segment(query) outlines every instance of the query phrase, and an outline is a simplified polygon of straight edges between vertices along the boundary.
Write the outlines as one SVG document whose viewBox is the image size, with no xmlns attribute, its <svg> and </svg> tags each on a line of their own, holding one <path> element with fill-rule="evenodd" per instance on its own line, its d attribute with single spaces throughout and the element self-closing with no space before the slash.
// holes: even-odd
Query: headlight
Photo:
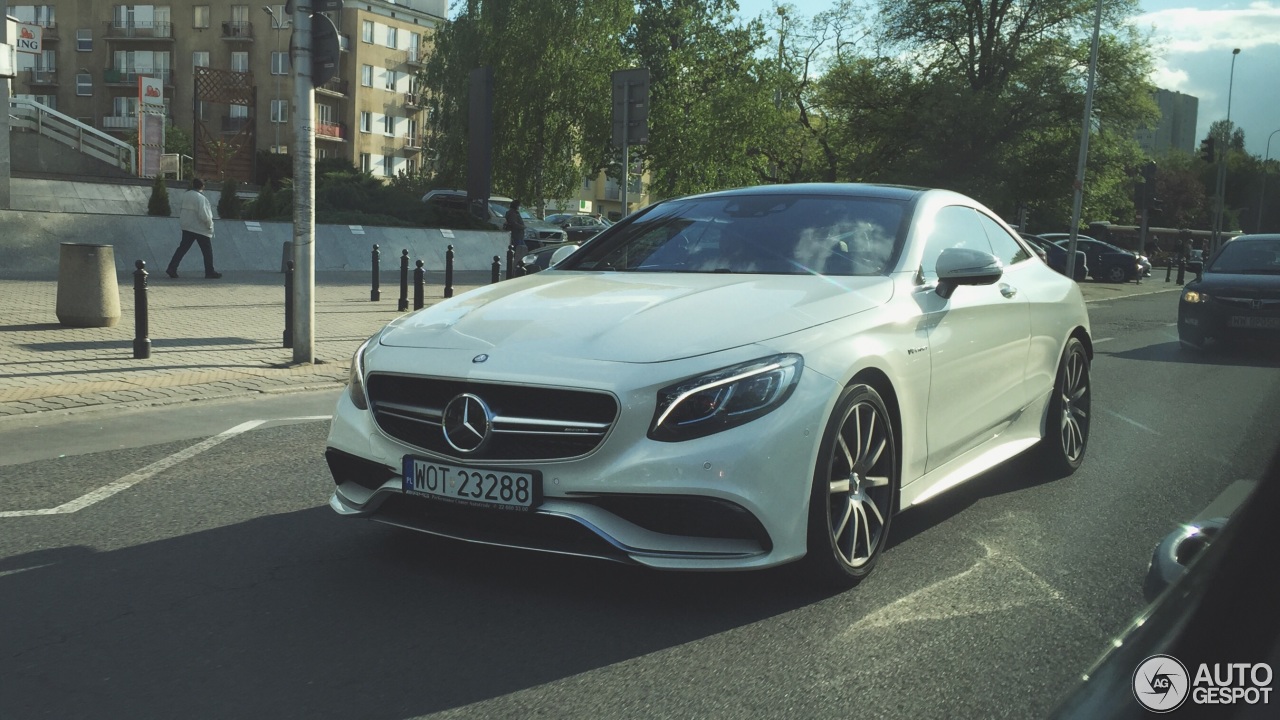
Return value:
<svg viewBox="0 0 1280 720">
<path fill-rule="evenodd" d="M 521 262 L 526 266 L 530 266 L 535 264 L 537 260 L 537 254 L 527 254 L 522 258 Z"/>
<path fill-rule="evenodd" d="M 770 412 L 782 404 L 792 393 L 803 369 L 803 359 L 794 353 L 764 358 L 719 370 L 666 387 L 658 392 L 655 417 L 648 435 L 651 439 L 668 442 L 682 441 L 706 436 L 749 422 Z"/>
<path fill-rule="evenodd" d="M 363 342 L 355 352 L 351 361 L 348 383 L 348 393 L 352 402 L 358 409 L 367 410 L 369 406 L 363 382 L 364 372 L 364 357 L 367 350 L 378 336 L 376 335 Z"/>
<path fill-rule="evenodd" d="M 536 239 L 539 237 L 537 228 L 525 228 L 525 239 Z"/>
<path fill-rule="evenodd" d="M 1186 290 L 1182 296 L 1182 301 L 1193 304 L 1209 302 L 1210 298 L 1209 295 L 1193 290 Z"/>
</svg>

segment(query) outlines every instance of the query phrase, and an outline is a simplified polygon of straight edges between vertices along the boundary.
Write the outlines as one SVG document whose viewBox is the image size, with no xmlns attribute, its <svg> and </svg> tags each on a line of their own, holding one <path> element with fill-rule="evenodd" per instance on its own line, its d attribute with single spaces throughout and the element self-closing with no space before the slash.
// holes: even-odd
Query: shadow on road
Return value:
<svg viewBox="0 0 1280 720">
<path fill-rule="evenodd" d="M 1177 342 L 1164 342 L 1124 351 L 1108 352 L 1100 349 L 1097 354 L 1118 359 L 1223 366 L 1270 368 L 1280 368 L 1280 347 L 1274 344 L 1252 343 L 1235 345 L 1211 342 L 1204 349 L 1183 347 Z"/>
</svg>

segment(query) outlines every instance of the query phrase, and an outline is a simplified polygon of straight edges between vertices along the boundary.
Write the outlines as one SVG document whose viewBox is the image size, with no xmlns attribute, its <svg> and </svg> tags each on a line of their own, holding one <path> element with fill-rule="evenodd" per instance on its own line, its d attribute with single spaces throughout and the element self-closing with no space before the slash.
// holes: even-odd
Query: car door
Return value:
<svg viewBox="0 0 1280 720">
<path fill-rule="evenodd" d="M 936 262 L 943 249 L 955 247 L 995 253 L 975 209 L 954 204 L 938 210 L 922 256 L 921 272 L 926 284 L 916 291 L 929 339 L 931 379 L 926 425 L 928 456 L 926 471 L 931 471 L 999 434 L 1012 420 L 1025 403 L 1025 362 L 1029 352 L 1030 318 L 1027 298 L 1009 277 L 985 286 L 959 286 L 948 300 L 936 293 Z"/>
</svg>

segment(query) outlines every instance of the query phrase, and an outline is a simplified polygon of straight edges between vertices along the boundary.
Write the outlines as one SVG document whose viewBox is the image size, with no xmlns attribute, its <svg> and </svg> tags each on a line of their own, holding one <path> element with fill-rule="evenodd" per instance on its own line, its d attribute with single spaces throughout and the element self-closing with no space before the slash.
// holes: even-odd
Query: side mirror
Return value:
<svg viewBox="0 0 1280 720">
<path fill-rule="evenodd" d="M 567 257 L 577 250 L 579 246 L 575 244 L 562 246 L 555 251 L 554 251 L 547 267 L 553 267 Z"/>
<path fill-rule="evenodd" d="M 993 284 L 1001 278 L 1003 273 L 1002 265 L 996 257 L 987 252 L 961 248 L 947 248 L 939 256 L 936 266 L 938 281 L 937 293 L 942 298 L 949 299 L 959 285 L 986 285 Z"/>
</svg>

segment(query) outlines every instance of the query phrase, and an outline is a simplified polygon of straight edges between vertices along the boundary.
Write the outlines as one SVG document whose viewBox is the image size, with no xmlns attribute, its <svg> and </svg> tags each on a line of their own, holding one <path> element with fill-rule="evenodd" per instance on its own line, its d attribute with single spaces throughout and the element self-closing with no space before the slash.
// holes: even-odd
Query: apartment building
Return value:
<svg viewBox="0 0 1280 720">
<path fill-rule="evenodd" d="M 292 109 L 293 90 L 289 64 L 290 21 L 283 4 L 258 5 L 213 3 L 206 0 L 175 0 L 165 5 L 122 5 L 103 0 L 45 0 L 44 4 L 8 5 L 9 15 L 43 28 L 42 55 L 19 54 L 19 72 L 12 89 L 88 125 L 125 139 L 137 130 L 139 77 L 159 78 L 163 81 L 165 110 L 174 125 L 190 133 L 196 143 L 197 171 L 207 175 L 211 144 L 233 149 L 236 160 L 223 166 L 227 174 L 249 181 L 255 153 L 262 148 L 287 154 L 293 142 Z M 379 176 L 419 169 L 425 104 L 414 80 L 436 29 L 446 20 L 447 0 L 349 0 L 340 11 L 328 13 L 339 30 L 342 51 L 338 75 L 315 91 L 316 157 L 341 157 Z M 211 87 L 220 83 L 248 90 L 232 93 L 239 102 L 220 102 Z M 197 66 L 226 72 L 201 74 L 200 88 L 195 81 Z"/>
</svg>

